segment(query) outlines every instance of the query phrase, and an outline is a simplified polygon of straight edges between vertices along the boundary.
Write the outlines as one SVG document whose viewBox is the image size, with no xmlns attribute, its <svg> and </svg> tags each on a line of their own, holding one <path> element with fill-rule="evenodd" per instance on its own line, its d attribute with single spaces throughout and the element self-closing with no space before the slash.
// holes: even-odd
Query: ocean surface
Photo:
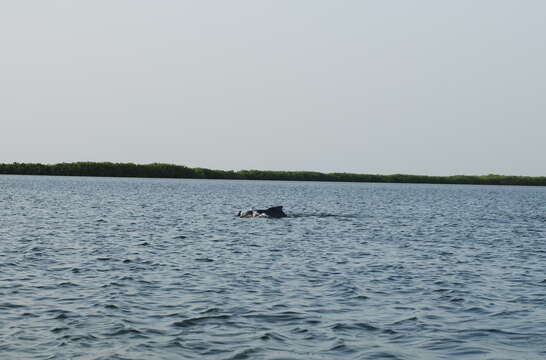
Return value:
<svg viewBox="0 0 546 360">
<path fill-rule="evenodd" d="M 0 176 L 0 359 L 456 359 L 546 359 L 546 188 L 533 187 L 195 180 L 16 176 Z M 287 219 L 241 219 L 234 216 L 238 210 L 283 205 Z"/>
</svg>

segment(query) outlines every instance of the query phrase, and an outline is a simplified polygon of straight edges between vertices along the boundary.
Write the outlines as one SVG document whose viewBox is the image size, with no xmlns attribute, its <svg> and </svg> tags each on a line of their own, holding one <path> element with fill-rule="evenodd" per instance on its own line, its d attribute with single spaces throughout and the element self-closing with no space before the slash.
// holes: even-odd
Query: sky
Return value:
<svg viewBox="0 0 546 360">
<path fill-rule="evenodd" d="M 146 163 L 159 162 L 218 169 L 300 170 L 389 174 L 396 173 L 440 175 L 467 174 L 546 175 L 546 2 L 541 0 L 429 0 L 400 1 L 331 0 L 171 0 L 83 0 L 79 1 L 9 0 L 0 2 L 0 162 L 41 162 L 104 161 Z"/>
</svg>

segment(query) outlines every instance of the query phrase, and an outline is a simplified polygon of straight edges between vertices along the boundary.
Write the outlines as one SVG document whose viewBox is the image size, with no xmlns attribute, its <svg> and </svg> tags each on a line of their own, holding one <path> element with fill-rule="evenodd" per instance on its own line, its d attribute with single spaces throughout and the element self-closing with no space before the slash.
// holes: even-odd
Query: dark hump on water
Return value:
<svg viewBox="0 0 546 360">
<path fill-rule="evenodd" d="M 265 214 L 271 217 L 277 218 L 286 217 L 286 215 L 283 211 L 283 206 L 273 206 L 275 207 L 271 207 L 265 210 Z"/>
</svg>

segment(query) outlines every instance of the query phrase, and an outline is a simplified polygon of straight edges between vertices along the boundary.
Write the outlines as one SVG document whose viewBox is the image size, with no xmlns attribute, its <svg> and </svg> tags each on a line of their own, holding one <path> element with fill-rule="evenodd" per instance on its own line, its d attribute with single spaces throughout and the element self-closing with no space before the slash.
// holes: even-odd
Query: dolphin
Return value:
<svg viewBox="0 0 546 360">
<path fill-rule="evenodd" d="M 253 209 L 244 211 L 239 211 L 237 216 L 243 218 L 258 217 L 277 218 L 287 217 L 283 210 L 283 206 L 275 206 L 266 209 L 262 209 L 258 210 Z"/>
</svg>

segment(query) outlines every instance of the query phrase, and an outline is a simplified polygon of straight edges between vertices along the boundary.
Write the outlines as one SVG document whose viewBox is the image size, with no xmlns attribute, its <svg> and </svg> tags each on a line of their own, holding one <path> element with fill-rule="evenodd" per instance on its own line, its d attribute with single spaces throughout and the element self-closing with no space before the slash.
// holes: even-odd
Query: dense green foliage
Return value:
<svg viewBox="0 0 546 360">
<path fill-rule="evenodd" d="M 0 164 L 0 174 L 51 175 L 78 176 L 131 177 L 160 178 L 182 178 L 260 180 L 322 181 L 361 182 L 419 183 L 458 184 L 503 185 L 521 185 L 546 186 L 546 177 L 510 176 L 495 175 L 473 176 L 458 175 L 454 176 L 429 176 L 400 174 L 388 175 L 357 174 L 349 173 L 325 173 L 305 171 L 276 171 L 248 170 L 234 171 L 214 170 L 202 168 L 192 168 L 177 165 L 157 163 L 142 165 L 132 163 L 88 162 L 77 162 L 75 163 L 44 164 L 32 163 L 22 163 Z"/>
</svg>

